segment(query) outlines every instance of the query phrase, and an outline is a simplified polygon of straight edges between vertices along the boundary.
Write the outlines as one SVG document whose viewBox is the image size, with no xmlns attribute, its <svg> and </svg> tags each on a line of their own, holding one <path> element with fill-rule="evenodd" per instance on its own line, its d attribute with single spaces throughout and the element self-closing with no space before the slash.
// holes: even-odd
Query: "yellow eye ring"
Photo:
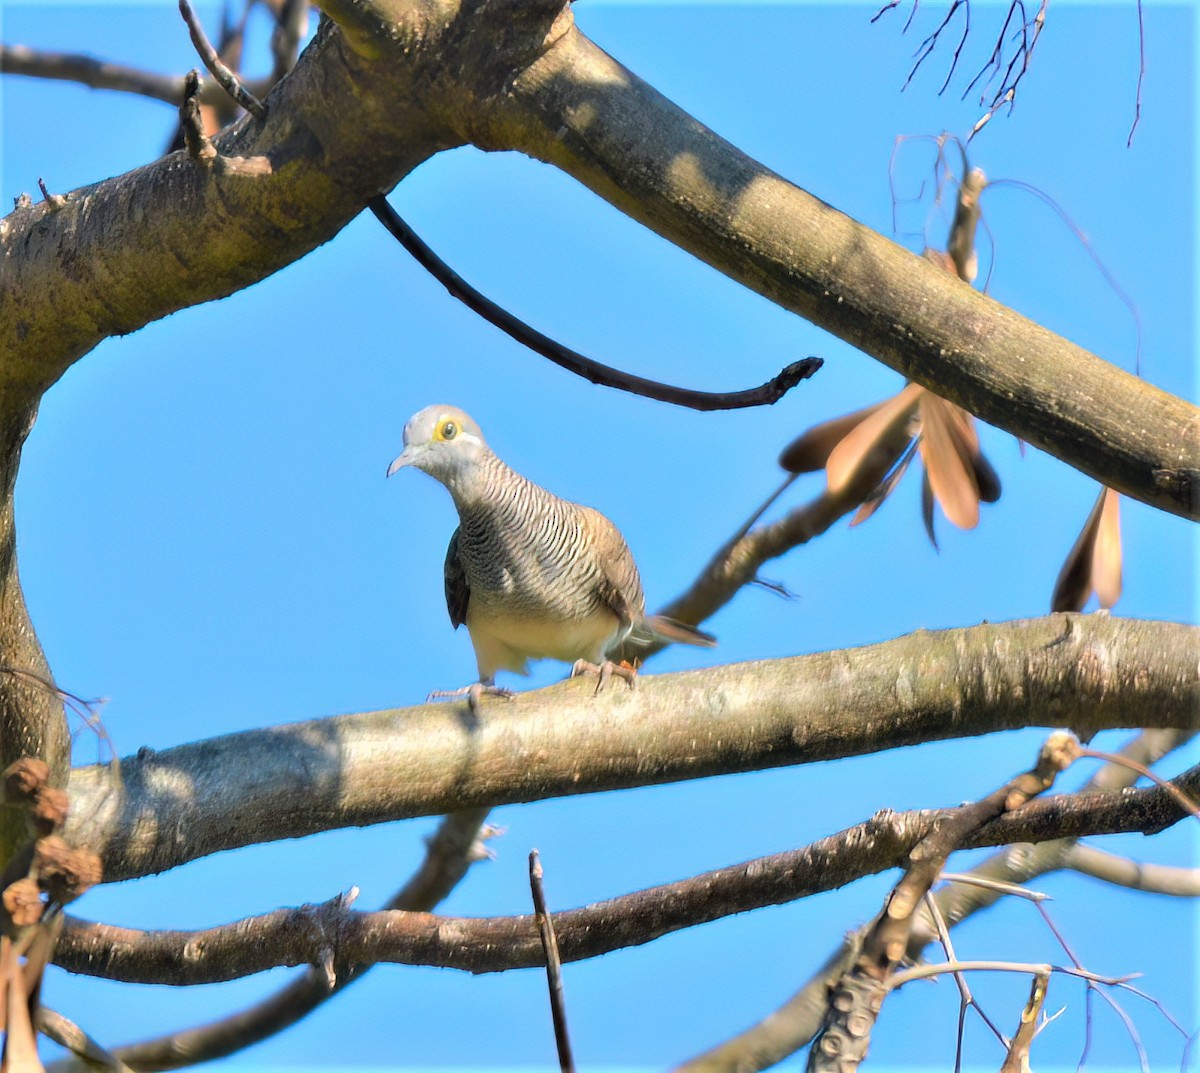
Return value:
<svg viewBox="0 0 1200 1073">
<path fill-rule="evenodd" d="M 452 419 L 445 419 L 438 424 L 435 434 L 436 440 L 445 441 L 453 440 L 457 435 L 459 431 L 457 423 Z"/>
</svg>

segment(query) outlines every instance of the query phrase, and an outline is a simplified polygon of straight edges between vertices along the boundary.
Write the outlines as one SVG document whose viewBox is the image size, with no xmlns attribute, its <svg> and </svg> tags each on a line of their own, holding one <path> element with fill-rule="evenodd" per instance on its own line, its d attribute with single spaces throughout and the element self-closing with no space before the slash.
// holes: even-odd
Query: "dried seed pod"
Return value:
<svg viewBox="0 0 1200 1073">
<path fill-rule="evenodd" d="M 34 866 L 40 888 L 54 901 L 62 905 L 71 901 L 102 880 L 102 870 L 99 856 L 90 850 L 71 848 L 60 836 L 52 835 L 39 839 L 35 845 Z"/>
<path fill-rule="evenodd" d="M 5 770 L 3 776 L 3 785 L 4 803 L 15 805 L 27 805 L 34 801 L 39 790 L 47 784 L 49 777 L 49 766 L 40 759 L 33 757 L 23 757 L 10 764 Z"/>
<path fill-rule="evenodd" d="M 40 836 L 52 834 L 62 826 L 66 819 L 69 808 L 69 799 L 65 791 L 49 786 L 43 786 L 38 793 L 30 813 L 30 819 L 36 832 Z"/>
<path fill-rule="evenodd" d="M 41 917 L 45 907 L 38 884 L 34 879 L 22 878 L 11 883 L 0 896 L 5 910 L 15 927 L 22 928 L 37 924 Z"/>
</svg>

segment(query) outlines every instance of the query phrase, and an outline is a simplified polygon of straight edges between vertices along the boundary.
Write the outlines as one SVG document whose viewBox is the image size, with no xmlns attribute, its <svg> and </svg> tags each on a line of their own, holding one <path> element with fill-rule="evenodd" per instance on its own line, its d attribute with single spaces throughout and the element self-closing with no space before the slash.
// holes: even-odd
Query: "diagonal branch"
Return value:
<svg viewBox="0 0 1200 1073">
<path fill-rule="evenodd" d="M 1200 517 L 1200 422 L 1195 409 L 1027 320 L 840 213 L 743 154 L 661 96 L 579 33 L 569 30 L 513 83 L 513 92 L 498 103 L 488 138 L 474 137 L 483 148 L 517 148 L 561 168 L 626 213 L 725 273 L 1000 428 L 1008 430 L 1122 492 L 1183 516 Z"/>
<path fill-rule="evenodd" d="M 137 1071 L 172 1069 L 228 1056 L 280 1032 L 294 1024 L 372 969 L 373 964 L 336 965 L 334 986 L 324 970 L 310 966 L 305 973 L 255 1005 L 220 1020 L 156 1038 L 112 1049 L 115 1057 Z M 471 864 L 482 857 L 481 841 L 490 831 L 483 826 L 487 809 L 454 813 L 444 818 L 434 835 L 428 840 L 426 856 L 410 880 L 386 904 L 384 909 L 426 913 L 444 898 L 465 875 Z M 68 1059 L 49 1067 L 49 1073 L 85 1073 L 91 1066 Z"/>
<path fill-rule="evenodd" d="M 862 933 L 850 933 L 804 986 L 783 1005 L 741 1033 L 678 1066 L 680 1073 L 752 1073 L 776 1064 L 810 1042 L 822 1023 L 829 989 L 853 962 L 861 945 Z M 1061 838 L 1019 847 L 1020 853 L 1008 848 L 989 857 L 971 871 L 972 876 L 1002 881 L 1006 887 L 1061 868 L 1066 854 L 1082 831 Z M 999 890 L 953 883 L 932 895 L 942 916 L 953 927 L 1003 897 Z M 1122 751 L 1123 755 L 1150 765 L 1193 737 L 1189 731 L 1151 730 L 1138 733 Z M 1126 767 L 1109 763 L 1097 771 L 1080 794 L 1102 793 L 1115 800 L 1120 790 L 1126 793 L 1137 777 Z M 908 956 L 914 961 L 920 958 L 925 947 L 939 938 L 934 917 L 924 914 L 909 943 Z M 1050 807 L 1054 799 L 1032 802 L 1025 810 Z"/>
<path fill-rule="evenodd" d="M 1041 619 L 916 634 L 861 648 L 642 678 L 639 689 L 594 696 L 590 685 L 576 679 L 484 707 L 480 719 L 468 720 L 462 703 L 442 703 L 247 731 L 123 759 L 117 786 L 106 767 L 77 768 L 69 785 L 73 806 L 67 837 L 102 854 L 107 882 L 152 873 L 219 850 L 332 829 L 500 803 L 535 800 L 830 759 L 922 742 L 1030 726 L 1070 726 L 1082 735 L 1131 723 L 1183 727 L 1195 723 L 1200 685 L 1195 630 L 1180 624 L 1058 614 Z"/>
</svg>

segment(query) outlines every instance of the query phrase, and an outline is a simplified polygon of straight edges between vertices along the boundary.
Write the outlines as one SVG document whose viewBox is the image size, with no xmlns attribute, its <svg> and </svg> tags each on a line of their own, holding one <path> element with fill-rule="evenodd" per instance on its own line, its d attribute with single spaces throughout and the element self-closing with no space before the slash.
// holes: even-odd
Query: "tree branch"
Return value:
<svg viewBox="0 0 1200 1073">
<path fill-rule="evenodd" d="M 851 933 L 795 995 L 757 1024 L 677 1067 L 680 1073 L 752 1073 L 778 1063 L 810 1042 L 823 1021 L 829 989 L 856 958 L 862 932 Z M 972 870 L 971 875 L 1018 884 L 1063 867 L 1063 858 L 1081 832 L 1063 838 L 1011 847 L 987 858 Z M 951 927 L 995 903 L 1003 895 L 997 890 L 952 883 L 931 895 L 941 914 Z M 1121 754 L 1150 765 L 1191 738 L 1192 733 L 1172 730 L 1143 730 L 1126 745 Z M 1109 763 L 1099 769 L 1078 796 L 1101 793 L 1113 800 L 1136 781 L 1137 775 L 1125 766 Z M 908 957 L 914 961 L 920 958 L 925 947 L 938 939 L 937 926 L 931 914 L 922 914 L 909 942 Z M 1051 807 L 1053 799 L 1033 802 L 1026 809 Z"/>
<path fill-rule="evenodd" d="M 813 375 L 824 364 L 820 358 L 810 357 L 790 364 L 769 381 L 757 387 L 733 392 L 710 392 L 672 386 L 621 371 L 591 359 L 561 344 L 522 321 L 472 287 L 432 251 L 382 196 L 369 202 L 370 209 L 392 236 L 452 295 L 473 311 L 520 343 L 563 368 L 595 384 L 628 392 L 652 399 L 701 411 L 726 410 L 773 404 L 801 381 Z"/>
<path fill-rule="evenodd" d="M 270 274 L 328 239 L 369 201 L 434 152 L 469 140 L 486 149 L 518 149 L 563 168 L 621 209 L 718 268 L 989 421 L 1048 451 L 1117 490 L 1175 513 L 1200 517 L 1200 423 L 1190 405 L 1130 376 L 994 302 L 783 180 L 731 147 L 614 62 L 575 30 L 569 6 L 542 0 L 514 8 L 470 0 L 458 6 L 395 2 L 325 4 L 343 32 L 324 30 L 272 93 L 268 120 L 236 123 L 217 143 L 221 153 L 270 159 L 272 174 L 255 179 L 206 174 L 165 161 L 68 195 L 66 206 L 21 208 L 0 223 L 0 249 L 23 251 L 5 259 L 7 300 L 0 307 L 0 345 L 9 363 L 6 386 L 29 405 L 66 367 L 107 335 L 126 333 L 180 308 L 230 293 Z"/>
<path fill-rule="evenodd" d="M 1002 306 L 772 173 L 688 116 L 572 29 L 513 83 L 513 92 L 498 100 L 490 123 L 472 138 L 486 148 L 519 148 L 568 172 L 615 206 L 729 275 L 1000 428 L 1006 429 L 1123 493 L 1178 514 L 1200 518 L 1200 424 L 1194 407 L 1152 387 Z"/>
<path fill-rule="evenodd" d="M 1145 863 L 1112 854 L 1092 846 L 1075 843 L 1065 851 L 1061 867 L 1071 869 L 1100 880 L 1133 889 L 1167 895 L 1190 897 L 1200 897 L 1200 868 L 1176 867 L 1152 863 Z"/>
<path fill-rule="evenodd" d="M 177 107 L 184 96 L 184 76 L 164 75 L 103 60 L 84 54 L 59 53 L 0 43 L 0 73 L 73 82 L 97 89 L 127 92 L 152 98 Z M 226 92 L 215 82 L 201 83 L 200 102 L 207 105 L 223 103 Z M 247 85 L 257 95 L 265 93 L 271 83 L 266 80 L 251 80 Z"/>
<path fill-rule="evenodd" d="M 252 1007 L 211 1023 L 112 1049 L 114 1057 L 137 1071 L 173 1069 L 229 1056 L 291 1026 L 365 974 L 374 964 L 352 965 L 335 964 L 335 982 L 331 988 L 328 974 L 316 966 Z M 426 856 L 408 883 L 385 904 L 384 909 L 426 913 L 441 901 L 465 875 L 468 868 L 482 856 L 481 839 L 488 836 L 481 831 L 487 812 L 486 808 L 451 814 L 444 818 L 428 842 Z M 86 1073 L 92 1066 L 68 1058 L 47 1068 L 49 1073 Z"/>
<path fill-rule="evenodd" d="M 203 931 L 143 931 L 69 919 L 56 949 L 55 963 L 69 970 L 123 981 L 187 985 L 228 980 L 271 968 L 316 962 L 332 944 L 339 962 L 370 961 L 431 965 L 481 973 L 545 966 L 545 957 L 534 915 L 486 918 L 448 918 L 419 913 L 355 912 L 336 899 L 323 905 L 281 910 Z M 758 859 L 553 915 L 562 962 L 581 960 L 650 941 L 683 928 L 832 889 L 902 863 L 915 844 L 972 806 L 953 809 L 878 814 L 861 824 L 797 850 Z M 1038 840 L 1063 834 L 1158 831 L 1186 815 L 1166 789 L 1154 787 L 1120 796 L 1067 794 L 1036 801 L 981 826 L 962 839 L 962 848 Z M 1190 793 L 1200 789 L 1200 767 L 1195 767 L 1177 780 Z"/>
<path fill-rule="evenodd" d="M 119 786 L 105 766 L 76 769 L 69 785 L 73 807 L 67 837 L 102 854 L 106 882 L 152 873 L 219 850 L 325 830 L 481 806 L 667 782 L 841 757 L 922 742 L 1027 726 L 1069 726 L 1085 737 L 1103 728 L 1137 725 L 1192 726 L 1197 718 L 1200 673 L 1195 660 L 1196 630 L 1179 624 L 1058 614 L 1047 618 L 915 634 L 856 649 L 642 678 L 639 689 L 594 696 L 592 686 L 577 679 L 488 706 L 473 720 L 464 703 L 443 703 L 252 730 L 123 759 Z"/>
</svg>

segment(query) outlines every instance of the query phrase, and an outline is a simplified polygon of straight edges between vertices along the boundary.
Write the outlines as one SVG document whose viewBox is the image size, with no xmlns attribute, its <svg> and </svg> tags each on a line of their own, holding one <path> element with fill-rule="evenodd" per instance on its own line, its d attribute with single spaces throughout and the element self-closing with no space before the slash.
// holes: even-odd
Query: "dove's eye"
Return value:
<svg viewBox="0 0 1200 1073">
<path fill-rule="evenodd" d="M 452 420 L 445 420 L 438 426 L 437 433 L 437 439 L 448 441 L 454 439 L 457 435 L 459 430 L 457 424 Z"/>
</svg>

